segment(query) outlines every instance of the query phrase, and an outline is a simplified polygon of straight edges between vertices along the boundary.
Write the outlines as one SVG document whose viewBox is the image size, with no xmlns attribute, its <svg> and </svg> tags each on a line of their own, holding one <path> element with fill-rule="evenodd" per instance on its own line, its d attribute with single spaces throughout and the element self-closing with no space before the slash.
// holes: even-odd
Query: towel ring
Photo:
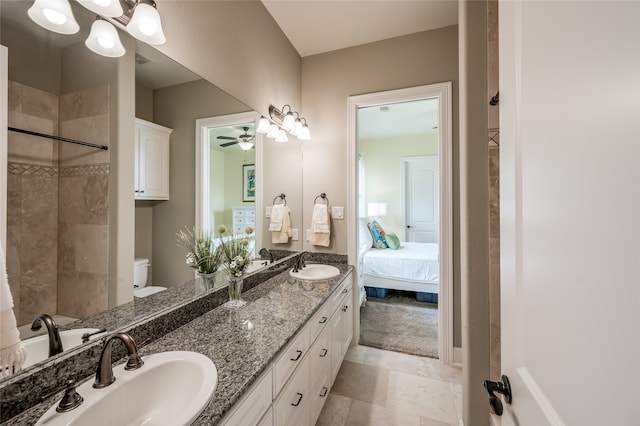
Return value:
<svg viewBox="0 0 640 426">
<path fill-rule="evenodd" d="M 272 204 L 275 205 L 277 200 L 281 198 L 282 204 L 286 205 L 286 195 L 283 193 L 279 194 L 281 195 L 276 196 L 273 200 Z"/>
<path fill-rule="evenodd" d="M 327 195 L 326 197 L 326 193 L 321 193 L 321 194 L 317 196 L 314 200 L 314 206 L 319 197 L 326 201 L 324 202 L 328 205 L 329 205 L 329 201 Z"/>
</svg>

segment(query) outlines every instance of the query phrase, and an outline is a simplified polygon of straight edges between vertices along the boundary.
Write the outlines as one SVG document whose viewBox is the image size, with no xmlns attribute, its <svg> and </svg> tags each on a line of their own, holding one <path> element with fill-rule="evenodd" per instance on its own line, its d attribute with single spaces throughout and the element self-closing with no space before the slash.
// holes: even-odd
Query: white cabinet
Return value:
<svg viewBox="0 0 640 426">
<path fill-rule="evenodd" d="M 171 129 L 141 119 L 135 118 L 135 175 L 134 191 L 135 199 L 144 200 L 169 200 L 169 175 L 170 139 Z"/>
<path fill-rule="evenodd" d="M 248 225 L 255 229 L 255 207 L 244 206 L 242 207 L 232 207 L 232 221 L 233 233 L 237 235 L 245 233 L 245 229 Z"/>
<path fill-rule="evenodd" d="M 240 425 L 256 425 L 299 426 L 314 425 L 323 407 L 353 336 L 352 288 L 353 278 L 350 272 L 337 289 L 281 352 L 265 374 L 260 378 L 232 409 L 222 422 L 223 426 Z"/>
</svg>

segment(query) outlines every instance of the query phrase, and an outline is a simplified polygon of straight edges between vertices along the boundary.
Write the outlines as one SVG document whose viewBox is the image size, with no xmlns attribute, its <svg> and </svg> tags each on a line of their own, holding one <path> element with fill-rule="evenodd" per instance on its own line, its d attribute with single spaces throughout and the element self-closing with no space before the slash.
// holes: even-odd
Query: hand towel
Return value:
<svg viewBox="0 0 640 426">
<path fill-rule="evenodd" d="M 290 213 L 289 208 L 284 204 L 282 210 L 283 211 L 282 218 L 282 223 L 280 231 L 272 231 L 272 244 L 281 244 L 288 243 L 289 239 L 292 235 L 292 231 L 290 217 Z M 272 215 L 273 217 L 273 210 Z"/>
<path fill-rule="evenodd" d="M 311 233 L 308 241 L 313 245 L 327 247 L 330 245 L 330 217 L 328 207 L 326 204 L 315 204 L 313 211 L 311 225 Z"/>
<path fill-rule="evenodd" d="M 6 377 L 20 370 L 26 358 L 26 350 L 22 347 L 14 313 L 13 312 L 13 301 L 7 277 L 5 263 L 6 265 L 5 255 L 0 245 L 0 377 Z"/>
<path fill-rule="evenodd" d="M 276 231 L 281 232 L 284 218 L 284 212 L 286 205 L 282 204 L 277 204 L 272 206 L 271 211 L 269 230 L 270 232 Z"/>
</svg>

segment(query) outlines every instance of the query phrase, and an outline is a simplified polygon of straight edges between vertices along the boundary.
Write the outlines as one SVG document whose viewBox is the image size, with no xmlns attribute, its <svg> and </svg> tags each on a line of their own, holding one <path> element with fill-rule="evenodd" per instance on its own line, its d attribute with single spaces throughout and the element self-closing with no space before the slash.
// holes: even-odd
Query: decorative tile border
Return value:
<svg viewBox="0 0 640 426">
<path fill-rule="evenodd" d="M 61 176 L 61 177 L 84 176 L 109 175 L 110 171 L 110 167 L 109 163 L 63 167 L 49 166 L 26 163 L 8 162 L 8 173 L 16 175 L 25 176 L 54 177 Z"/>
<path fill-rule="evenodd" d="M 110 171 L 110 163 L 100 163 L 102 164 L 81 165 L 77 166 L 61 167 L 59 173 L 61 177 L 84 176 L 109 175 Z"/>
<path fill-rule="evenodd" d="M 42 165 L 21 163 L 8 162 L 8 173 L 11 174 L 25 176 L 33 176 L 52 177 L 56 177 L 58 174 L 58 168 L 56 167 Z"/>
</svg>

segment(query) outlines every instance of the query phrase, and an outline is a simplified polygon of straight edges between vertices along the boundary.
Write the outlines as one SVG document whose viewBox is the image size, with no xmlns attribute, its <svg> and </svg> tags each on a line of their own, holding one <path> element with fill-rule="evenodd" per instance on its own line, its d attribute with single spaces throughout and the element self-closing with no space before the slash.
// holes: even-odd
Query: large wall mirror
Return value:
<svg viewBox="0 0 640 426">
<path fill-rule="evenodd" d="M 87 49 L 83 43 L 96 16 L 72 1 L 72 8 L 81 29 L 79 34 L 63 36 L 40 28 L 27 17 L 27 10 L 33 2 L 2 0 L 0 4 L 0 43 L 8 48 L 9 126 L 108 146 L 109 150 L 101 150 L 8 131 L 7 220 L 7 267 L 18 323 L 26 332 L 36 316 L 47 313 L 72 328 L 75 319 L 99 318 L 101 313 L 110 308 L 108 295 L 114 279 L 110 274 L 111 227 L 117 226 L 114 213 L 114 178 L 122 173 L 113 157 L 118 145 L 134 140 L 118 140 L 118 105 L 135 102 L 135 116 L 172 129 L 170 140 L 170 199 L 163 201 L 136 201 L 130 220 L 135 220 L 135 235 L 131 235 L 130 245 L 135 245 L 135 256 L 150 259 L 148 285 L 174 287 L 194 278 L 194 271 L 185 264 L 185 253 L 176 243 L 176 234 L 182 227 L 195 225 L 196 207 L 196 120 L 242 113 L 254 114 L 248 106 L 146 45 L 136 44 L 124 32 L 120 35 L 136 61 L 100 57 Z M 233 207 L 253 206 L 257 215 L 264 214 L 264 206 L 257 203 L 263 198 L 268 206 L 276 193 L 285 192 L 293 206 L 299 203 L 297 218 L 302 222 L 302 149 L 297 145 L 287 149 L 257 137 L 254 148 L 217 159 L 230 171 L 229 180 L 225 177 L 224 191 L 236 197 L 242 196 L 245 165 L 255 165 L 255 192 L 244 199 L 232 199 L 222 204 L 216 220 L 232 223 Z M 249 120 L 211 130 L 211 140 L 218 142 L 247 133 L 255 134 Z M 122 95 L 117 86 L 127 79 L 135 79 L 135 93 Z M 270 247 L 264 224 L 256 227 L 257 240 Z M 121 324 L 109 326 L 111 331 L 141 319 L 134 315 L 123 316 Z M 210 175 L 211 197 L 216 198 L 217 177 Z M 302 242 L 291 242 L 284 249 L 299 250 Z M 141 303 L 132 297 L 126 303 Z M 129 70 L 122 65 L 135 63 Z"/>
</svg>

